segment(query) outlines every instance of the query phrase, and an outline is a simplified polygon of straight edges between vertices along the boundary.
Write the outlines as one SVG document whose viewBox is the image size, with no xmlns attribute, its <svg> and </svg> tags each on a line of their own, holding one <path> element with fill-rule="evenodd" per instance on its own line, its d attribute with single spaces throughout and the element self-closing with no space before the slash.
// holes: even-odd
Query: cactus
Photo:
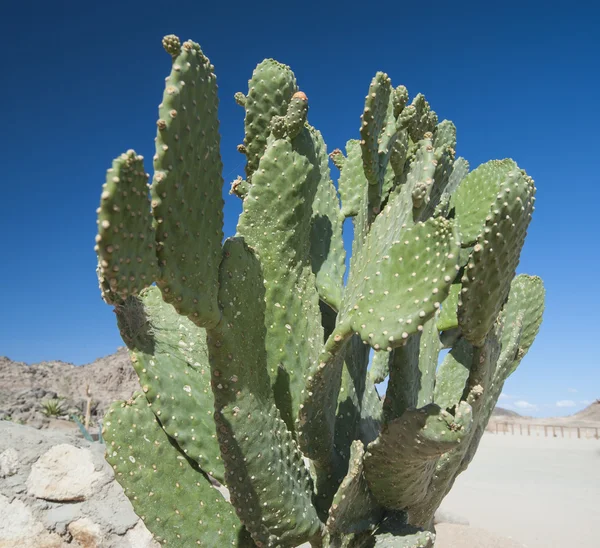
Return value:
<svg viewBox="0 0 600 548">
<path fill-rule="evenodd" d="M 167 35 L 162 44 L 173 60 L 159 112 L 153 179 L 148 189 L 142 158 L 131 150 L 114 160 L 101 195 L 96 246 L 101 295 L 115 309 L 118 325 L 140 380 L 140 391 L 130 400 L 112 405 L 103 425 L 107 459 L 136 510 L 160 543 L 176 546 L 294 547 L 309 541 L 313 547 L 431 547 L 435 540 L 433 513 L 472 458 L 505 381 L 523 359 L 541 326 L 545 292 L 540 278 L 515 274 L 533 208 L 535 189 L 532 179 L 511 160 L 491 161 L 470 172 L 466 159 L 455 159 L 456 129 L 450 121 L 440 121 L 422 94 L 410 99 L 405 86 L 392 87 L 390 76 L 377 72 L 368 90 L 358 138 L 328 155 L 322 135 L 307 122 L 309 103 L 290 68 L 269 58 L 258 65 L 250 81 L 248 94 L 237 93 L 234 100 L 245 109 L 246 179 L 237 178 L 231 190 L 244 201 L 236 235 L 223 243 L 223 210 L 217 87 L 213 68 L 198 44 Z M 352 216 L 354 239 L 346 286 L 342 224 Z M 329 158 L 341 173 L 337 189 L 331 179 Z M 382 399 L 374 385 L 389 377 L 388 389 Z M 438 361 L 442 348 L 450 349 L 439 368 Z"/>
</svg>

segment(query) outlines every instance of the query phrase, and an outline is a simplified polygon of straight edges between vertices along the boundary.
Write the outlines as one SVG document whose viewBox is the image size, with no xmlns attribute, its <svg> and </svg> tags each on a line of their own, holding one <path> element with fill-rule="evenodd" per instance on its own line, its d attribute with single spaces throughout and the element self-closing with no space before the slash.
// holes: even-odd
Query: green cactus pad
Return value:
<svg viewBox="0 0 600 548">
<path fill-rule="evenodd" d="M 364 173 L 362 161 L 362 153 L 360 142 L 356 140 L 349 140 L 346 145 L 346 156 L 339 180 L 339 190 L 342 208 L 342 214 L 346 217 L 356 216 L 362 207 L 367 207 L 364 203 L 364 198 L 368 183 Z"/>
<path fill-rule="evenodd" d="M 501 393 L 506 380 L 518 366 L 520 360 L 518 359 L 519 347 L 523 333 L 523 325 L 524 313 L 520 312 L 514 319 L 503 327 L 501 341 L 501 351 L 485 396 L 485 401 L 483 407 L 483 411 L 479 422 L 483 425 L 487 423 Z"/>
<path fill-rule="evenodd" d="M 271 119 L 270 126 L 271 135 L 275 139 L 282 139 L 286 137 L 288 130 L 286 123 L 286 117 L 277 115 Z M 269 140 L 266 141 L 269 142 Z"/>
<path fill-rule="evenodd" d="M 394 350 L 390 362 L 390 375 L 384 402 L 384 419 L 388 421 L 398 418 L 409 408 L 420 408 L 432 402 L 434 385 L 439 352 L 441 348 L 438 332 L 436 327 L 437 317 L 435 315 L 423 325 L 423 331 L 409 337 L 407 344 Z"/>
<path fill-rule="evenodd" d="M 172 306 L 164 302 L 157 287 L 152 287 L 143 291 L 139 297 L 132 297 L 116 308 L 117 318 L 123 339 L 131 350 L 131 358 L 143 391 L 154 412 L 168 435 L 176 440 L 182 451 L 190 458 L 196 461 L 203 470 L 223 483 L 224 471 L 213 418 L 214 406 L 205 330 L 198 327 L 187 318 L 178 315 Z"/>
<path fill-rule="evenodd" d="M 394 234 L 398 235 L 407 226 L 411 226 L 418 220 L 419 214 L 427 200 L 432 185 L 436 167 L 434 151 L 430 134 L 427 137 L 418 143 L 414 156 L 409 165 L 405 165 L 401 178 L 403 183 L 399 184 L 396 176 L 394 183 L 396 185 L 390 196 L 386 207 L 380 215 L 374 227 L 374 231 L 385 231 L 386 234 L 377 234 L 390 246 L 394 240 L 390 240 L 390 235 Z"/>
<path fill-rule="evenodd" d="M 215 398 L 215 417 L 217 433 L 226 470 L 226 482 L 236 511 L 257 544 L 267 546 L 296 546 L 320 533 L 321 524 L 311 501 L 312 491 L 311 481 L 299 451 L 276 407 L 271 390 L 264 341 L 266 329 L 264 320 L 265 296 L 262 268 L 254 252 L 238 238 L 225 242 L 220 274 L 219 298 L 223 308 L 223 320 L 218 327 L 208 332 L 208 343 Z"/>
<path fill-rule="evenodd" d="M 455 191 L 463 180 L 469 173 L 469 162 L 462 157 L 460 157 L 455 160 L 453 164 L 452 173 L 450 174 L 448 182 L 444 190 L 444 196 L 451 196 Z"/>
<path fill-rule="evenodd" d="M 433 133 L 438 122 L 437 114 L 431 109 L 423 94 L 418 93 L 414 98 L 408 109 L 414 109 L 414 114 L 408 119 L 408 113 L 401 113 L 406 116 L 408 120 L 408 129 L 411 140 L 415 143 L 423 139 L 426 133 Z"/>
<path fill-rule="evenodd" d="M 172 439 L 167 436 L 152 412 L 142 394 L 138 393 L 130 402 L 118 402 L 112 405 L 105 418 L 103 435 L 106 443 L 106 458 L 115 471 L 115 477 L 122 486 L 135 510 L 158 541 L 169 546 L 203 546 L 207 548 L 231 546 L 249 548 L 254 544 L 240 522 L 231 506 L 202 473 L 195 462 L 187 458 Z"/>
<path fill-rule="evenodd" d="M 245 180 L 240 176 L 239 176 L 232 182 L 229 194 L 237 196 L 243 200 L 246 196 L 249 190 L 249 186 Z"/>
<path fill-rule="evenodd" d="M 518 362 L 522 359 L 528 351 L 538 333 L 541 326 L 545 303 L 545 291 L 542 279 L 536 276 L 521 274 L 512 279 L 508 300 L 503 310 L 503 315 L 505 324 L 504 329 L 509 330 L 511 325 L 515 323 L 518 317 L 522 315 L 521 321 L 523 325 L 519 346 Z"/>
<path fill-rule="evenodd" d="M 432 137 L 431 133 L 427 133 L 419 144 L 415 161 L 411 166 L 407 181 L 407 192 L 411 189 L 411 194 L 415 220 L 419 219 L 421 211 L 425 209 L 429 202 L 435 179 L 434 178 L 437 165 L 433 145 Z M 411 185 L 411 179 L 415 180 Z"/>
<path fill-rule="evenodd" d="M 417 410 L 407 410 L 401 417 L 386 424 L 377 440 L 368 446 L 365 458 L 365 474 L 371 490 L 380 504 L 389 508 L 404 509 L 423 500 L 426 496 L 429 483 L 435 472 L 435 465 L 439 456 L 457 446 L 470 429 L 472 421 L 471 407 L 463 402 L 457 409 L 454 416 L 433 404 Z"/>
<path fill-rule="evenodd" d="M 436 537 L 435 533 L 417 528 L 407 524 L 404 512 L 398 516 L 390 515 L 377 527 L 373 541 L 369 546 L 373 548 L 433 548 Z"/>
<path fill-rule="evenodd" d="M 354 440 L 359 439 L 366 445 L 377 437 L 382 413 L 382 403 L 373 384 L 367 377 L 370 347 L 364 345 L 357 335 L 353 335 L 347 345 L 341 384 L 338 397 L 338 404 L 335 423 L 334 447 L 347 465 L 350 455 L 350 448 Z"/>
<path fill-rule="evenodd" d="M 166 302 L 173 304 L 178 312 L 188 317 L 201 327 L 215 326 L 220 317 L 217 299 L 217 280 L 222 238 L 223 209 L 219 125 L 217 112 L 218 106 L 217 87 L 213 67 L 196 43 L 188 41 L 182 45 L 180 53 L 174 57 L 171 75 L 167 78 L 163 101 L 160 106 L 154 163 L 155 172 L 151 189 L 153 214 L 155 218 L 157 250 L 161 275 L 157 281 Z"/>
<path fill-rule="evenodd" d="M 350 456 L 349 469 L 334 498 L 329 513 L 327 525 L 330 532 L 355 533 L 371 529 L 380 521 L 383 515 L 383 509 L 377 502 L 371 493 L 364 475 L 363 459 L 364 455 L 364 446 L 360 440 L 356 440 L 352 443 Z"/>
<path fill-rule="evenodd" d="M 434 396 L 434 402 L 443 409 L 447 409 L 451 408 L 459 402 L 463 396 L 473 357 L 473 346 L 465 339 L 459 339 L 453 348 L 445 357 L 437 372 Z"/>
<path fill-rule="evenodd" d="M 456 145 L 457 141 L 456 136 L 456 127 L 452 121 L 444 120 L 436 126 L 434 133 L 434 147 L 437 149 L 445 149 L 447 148 L 456 149 Z"/>
<path fill-rule="evenodd" d="M 329 157 L 335 166 L 339 170 L 341 171 L 344 165 L 346 158 L 343 153 L 340 149 L 335 149 L 330 153 Z"/>
<path fill-rule="evenodd" d="M 389 164 L 389 159 L 393 149 L 394 144 L 399 134 L 394 113 L 393 100 L 390 96 L 386 119 L 379 140 L 378 157 L 379 155 L 379 184 L 381 185 Z"/>
<path fill-rule="evenodd" d="M 506 184 L 509 177 L 508 174 L 518 169 L 513 160 L 507 159 L 503 160 L 493 160 L 479 166 L 465 177 L 452 195 L 451 208 L 454 208 L 462 247 L 472 247 L 483 230 L 487 218 L 490 214 L 490 210 L 497 200 L 497 195 Z"/>
<path fill-rule="evenodd" d="M 298 90 L 293 96 L 288 106 L 285 121 L 288 136 L 291 139 L 295 138 L 303 128 L 306 121 L 308 109 L 308 100 L 306 94 Z"/>
<path fill-rule="evenodd" d="M 246 96 L 241 92 L 237 92 L 234 94 L 234 98 L 236 102 L 239 106 L 245 107 L 246 105 Z"/>
<path fill-rule="evenodd" d="M 254 172 L 258 167 L 259 161 L 265 151 L 270 130 L 271 119 L 275 116 L 285 116 L 292 97 L 297 90 L 296 78 L 289 66 L 280 63 L 272 59 L 266 59 L 257 65 L 249 82 L 249 90 L 246 98 L 245 135 L 244 142 L 247 154 L 246 177 L 250 182 Z"/>
<path fill-rule="evenodd" d="M 158 265 L 156 257 L 155 237 L 148 195 L 148 175 L 144 172 L 143 158 L 137 155 L 132 149 L 113 160 L 112 168 L 108 170 L 98 210 L 98 234 L 96 238 L 96 249 L 99 261 L 99 278 L 104 300 L 109 304 L 117 304 L 131 295 L 135 295 L 155 281 L 158 276 Z"/>
<path fill-rule="evenodd" d="M 379 154 L 379 145 L 382 132 L 387 119 L 388 107 L 392 90 L 390 77 L 382 72 L 377 72 L 370 85 L 368 94 L 365 100 L 365 105 L 361 120 L 360 132 L 361 136 L 361 145 L 364 173 L 368 182 L 369 193 L 368 197 L 369 209 L 378 212 L 381 201 L 381 186 Z"/>
<path fill-rule="evenodd" d="M 395 87 L 392 93 L 393 114 L 395 118 L 398 118 L 404 109 L 408 101 L 409 96 L 408 91 L 406 87 L 402 85 Z"/>
<path fill-rule="evenodd" d="M 447 299 L 443 301 L 441 310 L 438 321 L 437 328 L 441 331 L 447 331 L 458 327 L 458 318 L 457 313 L 458 303 L 461 286 L 458 282 L 451 286 Z"/>
<path fill-rule="evenodd" d="M 374 224 L 361 251 L 361 260 L 353 264 L 345 297 L 345 313 L 342 321 L 346 323 L 376 350 L 396 347 L 403 344 L 410 335 L 418 331 L 435 312 L 446 297 L 456 273 L 458 249 L 450 222 L 442 218 L 434 218 L 401 231 L 388 248 L 381 249 L 390 235 L 380 234 L 375 225 L 381 221 L 384 230 L 386 219 L 380 215 Z"/>
<path fill-rule="evenodd" d="M 342 236 L 343 217 L 341 213 L 336 190 L 331 180 L 326 147 L 321 133 L 309 126 L 315 149 L 315 163 L 319 172 L 319 182 L 313 202 L 312 212 L 310 242 L 310 254 L 312 270 L 315 275 L 318 293 L 321 300 L 326 303 L 335 310 L 339 310 L 341 304 L 345 266 L 345 253 Z"/>
<path fill-rule="evenodd" d="M 384 423 L 399 418 L 409 408 L 417 407 L 418 384 L 420 379 L 419 362 L 420 341 L 421 333 L 416 333 L 407 339 L 406 344 L 391 351 L 390 362 L 390 375 L 383 403 L 383 413 Z"/>
<path fill-rule="evenodd" d="M 334 331 L 327 341 L 318 361 L 308 372 L 306 388 L 303 392 L 297 421 L 300 445 L 304 454 L 323 468 L 330 468 L 333 460 L 332 452 L 338 395 L 340 388 L 346 348 L 350 334 L 341 335 Z"/>
<path fill-rule="evenodd" d="M 317 361 L 323 338 L 323 330 L 320 322 L 319 299 L 310 258 L 312 207 L 320 180 L 318 166 L 294 149 L 298 145 L 308 149 L 314 145 L 307 128 L 294 142 L 294 146 L 287 140 L 273 140 L 267 148 L 253 177 L 253 184 L 244 202 L 244 209 L 238 224 L 238 232 L 259 254 L 264 273 L 267 304 L 266 314 L 268 371 L 275 391 L 277 404 L 289 429 L 293 431 L 308 368 Z"/>
<path fill-rule="evenodd" d="M 390 356 L 390 352 L 385 350 L 381 350 L 374 353 L 369 372 L 371 382 L 378 384 L 383 382 L 389 374 Z"/>
<path fill-rule="evenodd" d="M 418 219 L 423 220 L 436 215 L 436 209 L 440 206 L 446 210 L 449 205 L 449 200 L 444 197 L 445 190 L 453 171 L 454 158 L 455 152 L 450 146 L 442 148 L 434 148 L 434 154 L 436 167 L 433 176 L 433 184 L 429 190 L 428 199 L 425 207 L 419 212 Z"/>
<path fill-rule="evenodd" d="M 420 380 L 419 380 L 417 396 L 417 407 L 422 407 L 433 402 L 433 400 L 436 372 L 438 365 L 439 354 L 442 347 L 437 327 L 438 317 L 436 313 L 425 325 L 420 337 L 419 364 Z"/>
<path fill-rule="evenodd" d="M 491 209 L 464 272 L 458 310 L 459 324 L 465 337 L 475 345 L 480 345 L 493 324 L 509 293 L 510 285 L 515 273 L 533 209 L 535 188 L 532 181 L 521 173 L 516 167 L 508 173 Z"/>
<path fill-rule="evenodd" d="M 389 159 L 383 179 L 382 202 L 383 204 L 387 203 L 390 198 L 390 193 L 403 185 L 406 181 L 408 170 L 407 160 L 409 149 L 409 138 L 406 128 L 399 128 L 396 133 L 396 137 L 391 145 Z"/>
</svg>

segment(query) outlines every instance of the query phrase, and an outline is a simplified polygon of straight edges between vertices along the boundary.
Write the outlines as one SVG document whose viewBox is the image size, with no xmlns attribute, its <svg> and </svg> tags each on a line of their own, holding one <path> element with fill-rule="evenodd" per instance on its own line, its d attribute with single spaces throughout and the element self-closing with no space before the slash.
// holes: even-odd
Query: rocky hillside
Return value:
<svg viewBox="0 0 600 548">
<path fill-rule="evenodd" d="M 520 414 L 514 411 L 510 410 L 501 407 L 497 407 L 493 410 L 492 417 L 512 417 L 516 418 L 521 416 Z"/>
<path fill-rule="evenodd" d="M 67 426 L 72 429 L 73 423 L 69 421 L 69 415 L 84 416 L 87 402 L 86 391 L 88 387 L 92 402 L 92 425 L 97 424 L 113 400 L 128 399 L 139 386 L 138 381 L 125 348 L 120 348 L 116 353 L 99 359 L 87 365 L 79 366 L 59 361 L 43 362 L 31 365 L 13 361 L 5 357 L 0 357 L 0 418 L 18 423 L 31 425 L 38 428 Z M 43 413 L 46 402 L 58 398 L 60 402 L 57 414 L 50 417 Z"/>
<path fill-rule="evenodd" d="M 600 400 L 597 400 L 591 404 L 587 407 L 581 411 L 572 416 L 574 417 L 572 418 L 583 421 L 595 422 L 600 423 Z"/>
</svg>

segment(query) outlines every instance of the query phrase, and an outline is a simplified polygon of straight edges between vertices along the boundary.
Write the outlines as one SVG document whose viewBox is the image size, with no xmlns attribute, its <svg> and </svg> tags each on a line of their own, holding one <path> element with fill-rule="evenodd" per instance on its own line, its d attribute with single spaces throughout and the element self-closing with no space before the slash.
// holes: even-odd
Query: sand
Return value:
<svg viewBox="0 0 600 548">
<path fill-rule="evenodd" d="M 466 518 L 472 527 L 511 539 L 528 548 L 598 548 L 600 544 L 600 440 L 591 439 L 530 437 L 486 433 L 468 470 L 460 476 L 441 507 L 443 511 Z M 449 543 L 445 537 L 458 534 L 453 528 L 443 525 L 437 529 L 439 534 L 436 548 L 465 548 L 478 546 L 491 548 L 491 543 Z M 470 533 L 463 528 L 461 535 Z"/>
</svg>

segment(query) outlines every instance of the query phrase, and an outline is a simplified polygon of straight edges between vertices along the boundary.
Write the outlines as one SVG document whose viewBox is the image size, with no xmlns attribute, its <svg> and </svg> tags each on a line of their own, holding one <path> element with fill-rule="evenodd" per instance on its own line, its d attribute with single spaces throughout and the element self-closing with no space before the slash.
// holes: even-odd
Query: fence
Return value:
<svg viewBox="0 0 600 548">
<path fill-rule="evenodd" d="M 527 424 L 508 422 L 493 421 L 488 424 L 487 431 L 501 435 L 517 435 L 547 437 L 554 437 L 588 439 L 600 439 L 600 427 L 584 426 L 571 426 L 559 425 L 537 424 Z"/>
</svg>

